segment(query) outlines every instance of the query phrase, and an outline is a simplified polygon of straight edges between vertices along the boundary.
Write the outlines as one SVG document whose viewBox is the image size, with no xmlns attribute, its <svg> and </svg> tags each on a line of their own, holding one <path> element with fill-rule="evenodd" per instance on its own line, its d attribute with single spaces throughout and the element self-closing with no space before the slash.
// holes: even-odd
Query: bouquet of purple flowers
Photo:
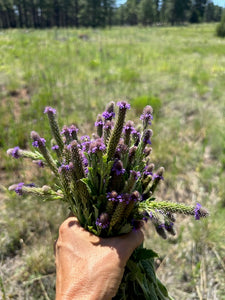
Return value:
<svg viewBox="0 0 225 300">
<path fill-rule="evenodd" d="M 118 114 L 115 123 L 115 104 L 111 101 L 103 113 L 98 115 L 95 123 L 96 131 L 91 137 L 87 136 L 77 137 L 78 128 L 74 125 L 64 126 L 61 131 L 58 125 L 55 108 L 46 107 L 44 112 L 48 117 L 53 138 L 51 142 L 51 152 L 47 147 L 46 140 L 35 131 L 31 131 L 32 144 L 35 150 L 31 151 L 23 150 L 18 147 L 7 150 L 8 154 L 16 158 L 29 158 L 41 167 L 49 167 L 55 177 L 55 188 L 45 185 L 37 188 L 34 184 L 21 183 L 12 185 L 9 189 L 14 191 L 20 195 L 31 193 L 41 197 L 45 200 L 61 200 L 67 203 L 71 212 L 76 216 L 83 227 L 94 234 L 103 237 L 116 236 L 127 233 L 140 227 L 141 223 L 150 220 L 153 224 L 158 234 L 163 238 L 167 238 L 167 234 L 175 235 L 174 224 L 175 220 L 174 213 L 193 215 L 197 220 L 208 215 L 207 211 L 198 203 L 195 207 L 166 201 L 157 201 L 154 194 L 158 184 L 163 178 L 164 168 L 160 167 L 155 173 L 150 156 L 152 150 L 151 145 L 152 130 L 148 128 L 153 118 L 153 110 L 151 106 L 146 106 L 140 118 L 142 125 L 135 128 L 132 121 L 125 122 L 126 113 L 130 106 L 126 101 L 117 102 Z M 126 266 L 123 278 L 116 299 L 140 299 L 163 300 L 171 299 L 165 287 L 156 276 L 154 268 L 154 259 L 158 255 L 153 251 L 142 246 L 134 251 Z"/>
</svg>

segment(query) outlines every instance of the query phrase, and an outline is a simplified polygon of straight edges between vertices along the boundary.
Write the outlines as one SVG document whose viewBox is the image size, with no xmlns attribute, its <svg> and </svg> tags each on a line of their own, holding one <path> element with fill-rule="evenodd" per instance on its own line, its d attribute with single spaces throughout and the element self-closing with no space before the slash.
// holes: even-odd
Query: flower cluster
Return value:
<svg viewBox="0 0 225 300">
<path fill-rule="evenodd" d="M 136 127 L 133 121 L 125 121 L 126 112 L 131 106 L 125 101 L 117 102 L 118 110 L 118 115 L 115 125 L 112 120 L 115 116 L 115 108 L 114 103 L 110 102 L 103 113 L 98 115 L 95 123 L 96 133 L 90 138 L 87 134 L 79 139 L 77 135 L 79 129 L 74 125 L 64 126 L 60 131 L 56 117 L 56 110 L 51 107 L 46 107 L 43 113 L 47 114 L 54 139 L 50 148 L 55 151 L 51 154 L 46 145 L 46 140 L 35 131 L 31 131 L 32 144 L 38 151 L 40 155 L 29 154 L 29 152 L 16 147 L 7 151 L 15 158 L 26 157 L 32 157 L 34 162 L 40 167 L 49 166 L 61 183 L 61 190 L 72 211 L 78 218 L 82 226 L 89 229 L 96 234 L 104 236 L 116 235 L 125 230 L 131 230 L 135 222 L 147 218 L 151 220 L 155 226 L 156 230 L 161 236 L 165 237 L 165 230 L 174 233 L 171 229 L 174 224 L 167 215 L 174 212 L 174 207 L 167 203 L 166 211 L 160 207 L 161 203 L 154 200 L 153 195 L 159 183 L 163 178 L 164 169 L 162 166 L 154 173 L 154 165 L 151 161 L 150 155 L 152 150 L 149 146 L 153 133 L 148 127 L 153 119 L 153 109 L 149 105 L 145 107 L 140 117 L 142 121 L 142 129 Z M 177 205 L 176 213 L 186 213 L 194 215 L 196 220 L 200 219 L 204 214 L 200 204 L 184 212 L 184 208 Z M 21 182 L 14 189 L 21 196 L 25 185 Z M 92 213 L 94 207 L 99 211 L 97 215 Z"/>
<path fill-rule="evenodd" d="M 40 167 L 49 167 L 57 181 L 57 190 L 46 185 L 40 188 L 22 183 L 11 186 L 9 190 L 13 190 L 18 194 L 33 193 L 49 200 L 59 199 L 67 202 L 70 209 L 84 228 L 99 236 L 105 237 L 123 234 L 139 227 L 142 222 L 149 220 L 153 223 L 157 233 L 163 238 L 167 238 L 167 234 L 176 235 L 174 227 L 175 213 L 193 215 L 197 221 L 208 214 L 198 202 L 195 207 L 182 204 L 156 200 L 154 193 L 158 185 L 164 178 L 164 168 L 160 167 L 154 172 L 155 166 L 151 160 L 152 147 L 148 146 L 152 143 L 153 130 L 149 128 L 153 119 L 153 110 L 151 106 L 146 106 L 141 114 L 142 126 L 136 126 L 132 120 L 125 122 L 127 110 L 131 107 L 125 100 L 117 103 L 118 114 L 115 123 L 112 119 L 116 117 L 114 102 L 110 102 L 103 113 L 98 115 L 95 123 L 96 131 L 91 137 L 87 135 L 78 138 L 78 128 L 74 125 L 59 127 L 56 116 L 56 110 L 51 107 L 46 107 L 44 112 L 48 117 L 53 138 L 50 145 L 52 151 L 49 150 L 46 140 L 35 131 L 31 131 L 32 145 L 35 151 L 23 150 L 17 147 L 8 150 L 7 153 L 17 159 L 21 157 L 31 158 L 33 162 Z M 151 299 L 149 292 L 145 299 Z M 148 264 L 153 263 L 149 259 Z M 164 295 L 164 299 L 170 299 Z M 147 269 L 152 268 L 149 264 Z"/>
</svg>

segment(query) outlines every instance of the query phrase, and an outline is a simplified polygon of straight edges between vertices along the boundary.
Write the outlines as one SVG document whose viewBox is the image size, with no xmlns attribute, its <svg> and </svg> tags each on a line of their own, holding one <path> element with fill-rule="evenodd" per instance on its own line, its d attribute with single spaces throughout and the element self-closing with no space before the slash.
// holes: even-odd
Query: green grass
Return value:
<svg viewBox="0 0 225 300">
<path fill-rule="evenodd" d="M 224 287 L 221 280 L 224 276 L 225 197 L 224 182 L 225 158 L 224 84 L 225 80 L 225 40 L 215 37 L 215 24 L 203 25 L 198 26 L 150 28 L 135 27 L 117 28 L 101 30 L 82 29 L 22 30 L 9 30 L 0 32 L 0 160 L 0 179 L 2 185 L 7 186 L 15 182 L 28 181 L 44 184 L 47 179 L 52 181 L 45 170 L 38 170 L 25 162 L 8 158 L 5 153 L 8 148 L 18 145 L 22 148 L 29 148 L 31 144 L 29 134 L 32 129 L 49 139 L 49 131 L 47 121 L 43 114 L 44 106 L 50 105 L 56 108 L 60 117 L 60 125 L 74 123 L 80 127 L 80 134 L 91 133 L 97 113 L 103 111 L 106 103 L 112 100 L 128 99 L 134 109 L 129 113 L 128 118 L 136 119 L 146 104 L 151 104 L 155 111 L 153 126 L 153 150 L 152 159 L 157 166 L 163 165 L 166 169 L 165 180 L 158 194 L 158 198 L 191 203 L 201 202 L 210 210 L 210 218 L 204 222 L 195 222 L 189 219 L 179 221 L 177 227 L 178 234 L 176 238 L 162 241 L 150 229 L 147 244 L 166 258 L 159 268 L 160 275 L 176 299 L 191 299 L 197 297 L 204 299 L 212 299 L 216 295 L 222 300 Z M 57 235 L 57 228 L 68 213 L 59 203 L 41 203 L 36 199 L 24 199 L 0 192 L 1 229 L 0 236 L 0 272 L 2 296 L 35 299 L 46 299 L 46 293 L 52 300 L 54 296 L 54 262 L 52 244 Z M 88 41 L 79 39 L 80 33 L 89 35 Z"/>
</svg>

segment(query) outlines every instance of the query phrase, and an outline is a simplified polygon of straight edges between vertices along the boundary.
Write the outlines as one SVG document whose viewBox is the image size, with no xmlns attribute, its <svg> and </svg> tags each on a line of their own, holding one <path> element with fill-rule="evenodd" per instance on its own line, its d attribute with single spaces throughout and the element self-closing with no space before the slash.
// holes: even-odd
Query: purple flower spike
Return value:
<svg viewBox="0 0 225 300">
<path fill-rule="evenodd" d="M 56 109 L 53 108 L 49 106 L 45 107 L 44 113 L 50 114 L 48 113 L 52 114 L 56 114 Z"/>
<path fill-rule="evenodd" d="M 91 142 L 90 147 L 88 152 L 91 153 L 96 153 L 103 152 L 106 148 L 105 144 L 103 142 L 102 138 L 99 138 Z"/>
<path fill-rule="evenodd" d="M 113 112 L 104 111 L 102 114 L 102 116 L 103 116 L 105 120 L 110 120 L 115 117 L 115 113 Z"/>
<path fill-rule="evenodd" d="M 65 171 L 69 171 L 70 169 L 70 165 L 65 165 L 63 164 L 59 167 L 58 172 L 60 173 L 64 170 Z"/>
<path fill-rule="evenodd" d="M 119 202 L 125 202 L 123 203 L 129 204 L 129 203 L 131 199 L 131 198 L 130 194 L 122 194 L 121 196 L 121 200 L 120 198 Z"/>
<path fill-rule="evenodd" d="M 202 207 L 200 203 L 197 203 L 194 211 L 195 213 L 195 220 L 199 220 L 201 217 L 202 216 L 200 211 L 201 207 Z"/>
<path fill-rule="evenodd" d="M 117 177 L 118 176 L 125 173 L 125 169 L 123 167 L 122 161 L 118 160 L 116 161 L 115 162 L 112 168 L 112 171 L 116 173 Z"/>
<path fill-rule="evenodd" d="M 153 133 L 151 129 L 149 129 L 145 131 L 144 134 L 143 138 L 143 142 L 146 146 L 146 144 L 151 144 L 151 142 L 150 138 L 152 137 Z"/>
<path fill-rule="evenodd" d="M 80 140 L 81 138 L 81 141 L 87 142 L 85 141 L 90 141 L 90 137 L 87 135 L 83 135 L 85 136 L 81 136 Z"/>
<path fill-rule="evenodd" d="M 76 134 L 79 130 L 75 125 L 71 125 L 69 128 L 70 133 L 72 136 L 72 133 L 76 132 Z"/>
<path fill-rule="evenodd" d="M 13 157 L 17 159 L 20 158 L 19 152 L 17 152 L 21 149 L 17 146 L 15 147 L 12 149 L 10 149 L 12 150 L 8 152 L 9 154 L 13 156 Z"/>
<path fill-rule="evenodd" d="M 112 121 L 106 121 L 106 122 L 103 127 L 103 128 L 107 130 L 111 130 L 112 129 L 114 124 L 113 123 Z"/>
<path fill-rule="evenodd" d="M 153 181 L 154 180 L 158 178 L 162 180 L 164 180 L 164 177 L 163 176 L 156 173 L 154 173 L 152 179 L 153 177 Z M 150 173 L 149 175 L 151 175 Z"/>
<path fill-rule="evenodd" d="M 131 121 L 127 121 L 127 122 L 123 128 L 123 133 L 129 132 L 130 133 L 136 130 L 135 129 L 133 126 L 135 124 Z"/>
<path fill-rule="evenodd" d="M 37 147 L 39 147 L 38 142 L 39 141 L 36 141 L 32 142 L 33 147 L 39 148 Z"/>
<path fill-rule="evenodd" d="M 40 168 L 44 168 L 44 166 L 45 166 L 43 161 L 42 160 L 38 160 L 37 163 Z"/>
<path fill-rule="evenodd" d="M 53 145 L 51 149 L 54 150 L 58 150 L 59 148 L 59 146 L 57 145 Z"/>
<path fill-rule="evenodd" d="M 81 142 L 82 149 L 84 152 L 88 152 L 89 151 L 90 143 L 91 143 L 90 138 L 88 135 L 85 135 L 81 137 L 82 144 Z"/>
<path fill-rule="evenodd" d="M 153 176 L 153 171 L 154 167 L 155 167 L 153 163 L 151 163 L 151 164 L 145 167 L 145 170 L 143 174 L 147 176 L 149 175 Z"/>
<path fill-rule="evenodd" d="M 130 170 L 130 173 L 134 176 L 135 180 L 139 180 L 138 179 L 141 175 L 140 171 L 138 171 Z"/>
<path fill-rule="evenodd" d="M 24 183 L 22 182 L 20 183 L 19 183 L 15 189 L 15 191 L 18 195 L 22 195 L 22 188 L 24 185 Z"/>
<path fill-rule="evenodd" d="M 64 134 L 66 135 L 66 134 L 70 135 L 70 131 L 69 127 L 65 125 L 65 127 L 64 125 L 61 132 L 59 133 Z"/>
<path fill-rule="evenodd" d="M 120 101 L 122 102 L 118 102 L 117 105 L 120 109 L 130 109 L 130 104 L 125 101 Z"/>
<path fill-rule="evenodd" d="M 38 139 L 40 140 L 36 140 L 31 144 L 35 147 L 38 148 L 39 147 L 39 143 L 42 143 L 43 146 L 45 146 L 46 140 L 43 138 Z"/>
<path fill-rule="evenodd" d="M 111 191 L 113 192 L 108 192 L 107 195 L 108 196 L 106 196 L 109 201 L 118 202 L 119 199 L 117 198 L 119 197 L 116 191 Z"/>
<path fill-rule="evenodd" d="M 109 215 L 106 213 L 100 213 L 102 214 L 98 217 L 100 218 L 97 218 L 96 223 L 96 225 L 102 228 L 102 229 L 106 229 L 109 225 Z"/>
<path fill-rule="evenodd" d="M 104 125 L 103 121 L 99 118 L 95 123 L 96 128 L 98 126 L 103 126 Z"/>
<path fill-rule="evenodd" d="M 131 194 L 130 199 L 130 200 L 134 200 L 132 201 L 136 202 L 140 200 L 140 195 L 138 191 L 135 191 Z"/>
<path fill-rule="evenodd" d="M 151 121 L 153 118 L 152 113 L 153 115 L 153 110 L 151 106 L 150 107 L 149 105 L 145 107 L 141 116 L 140 115 L 140 120 L 142 120 L 144 125 L 144 128 L 146 128 L 148 124 L 151 125 Z"/>
</svg>

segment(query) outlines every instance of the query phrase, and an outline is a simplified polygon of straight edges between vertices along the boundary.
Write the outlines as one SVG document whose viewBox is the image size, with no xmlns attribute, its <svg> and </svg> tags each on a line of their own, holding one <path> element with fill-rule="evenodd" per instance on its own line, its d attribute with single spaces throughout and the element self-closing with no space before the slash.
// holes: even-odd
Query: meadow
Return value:
<svg viewBox="0 0 225 300">
<path fill-rule="evenodd" d="M 47 119 L 43 114 L 44 107 L 50 105 L 58 110 L 60 126 L 73 123 L 78 125 L 81 135 L 92 133 L 96 116 L 104 110 L 106 102 L 126 99 L 133 109 L 129 111 L 127 119 L 137 119 L 145 105 L 150 104 L 154 109 L 153 132 L 152 145 L 153 149 L 152 160 L 156 166 L 165 166 L 165 179 L 156 195 L 159 199 L 183 202 L 194 205 L 198 202 L 208 209 L 210 215 L 207 219 L 196 221 L 189 217 L 178 218 L 176 227 L 177 235 L 164 241 L 158 236 L 150 225 L 146 231 L 146 245 L 159 253 L 160 257 L 157 262 L 157 273 L 175 299 L 184 300 L 198 299 L 202 300 L 225 299 L 225 167 L 225 40 L 215 36 L 215 23 L 181 27 L 116 27 L 98 30 L 86 29 L 16 30 L 0 31 L 0 243 L 0 299 L 54 299 L 55 274 L 53 244 L 57 236 L 58 227 L 68 214 L 65 205 L 55 202 L 43 203 L 38 199 L 20 197 L 7 191 L 8 186 L 16 182 L 34 182 L 40 185 L 51 182 L 51 176 L 47 171 L 20 159 L 16 160 L 7 156 L 6 149 L 16 146 L 27 149 L 31 146 L 30 131 L 35 130 L 47 139 L 50 137 Z"/>
</svg>

